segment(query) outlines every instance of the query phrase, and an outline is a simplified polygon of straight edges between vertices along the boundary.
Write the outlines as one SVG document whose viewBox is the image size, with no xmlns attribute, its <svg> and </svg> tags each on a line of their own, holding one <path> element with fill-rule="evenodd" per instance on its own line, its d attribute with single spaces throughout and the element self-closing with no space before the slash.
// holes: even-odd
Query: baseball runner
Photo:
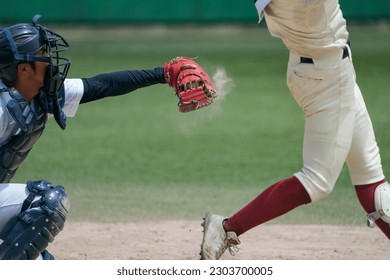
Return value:
<svg viewBox="0 0 390 280">
<path fill-rule="evenodd" d="M 21 184 L 11 183 L 11 179 L 44 131 L 48 117 L 53 117 L 61 128 L 65 130 L 67 117 L 73 117 L 77 112 L 79 105 L 107 97 L 122 95 L 143 87 L 166 83 L 174 89 L 179 100 L 178 106 L 181 112 L 189 112 L 209 105 L 217 95 L 216 88 L 205 71 L 193 59 L 178 57 L 164 64 L 164 66 L 148 70 L 133 70 L 105 73 L 89 78 L 66 78 L 70 65 L 70 60 L 62 56 L 69 46 L 63 37 L 38 23 L 39 15 L 35 15 L 31 24 L 22 23 L 3 28 L 0 32 L 0 259 L 14 260 L 55 259 L 46 249 L 63 228 L 69 211 L 69 198 L 63 186 L 53 184 L 47 181 L 33 179 Z"/>
<path fill-rule="evenodd" d="M 300 206 L 318 201 L 330 194 L 345 162 L 348 167 L 352 183 L 355 187 L 358 199 L 368 215 L 368 226 L 373 227 L 375 223 L 389 239 L 390 237 L 390 189 L 383 172 L 379 150 L 376 142 L 372 125 L 360 90 L 357 84 L 352 59 L 352 52 L 349 44 L 347 27 L 338 0 L 256 0 L 255 4 L 261 21 L 264 15 L 270 34 L 281 39 L 290 52 L 287 73 L 287 81 L 290 92 L 304 113 L 305 123 L 303 146 L 303 168 L 291 177 L 275 183 L 262 192 L 247 205 L 230 217 L 225 217 L 213 214 L 206 214 L 203 225 L 204 229 L 201 251 L 201 259 L 219 259 L 228 248 L 231 253 L 236 252 L 237 246 L 240 242 L 238 237 L 250 229 L 280 216 Z"/>
</svg>

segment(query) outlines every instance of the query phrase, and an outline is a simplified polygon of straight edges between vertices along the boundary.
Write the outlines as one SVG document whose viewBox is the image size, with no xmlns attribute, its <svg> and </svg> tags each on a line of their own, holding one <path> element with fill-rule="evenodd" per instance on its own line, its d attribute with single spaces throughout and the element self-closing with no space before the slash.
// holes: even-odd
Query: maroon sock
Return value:
<svg viewBox="0 0 390 280">
<path fill-rule="evenodd" d="M 367 213 L 371 213 L 377 210 L 375 208 L 374 195 L 377 186 L 385 182 L 385 180 L 384 180 L 371 184 L 363 185 L 359 185 L 355 186 L 355 188 L 359 201 Z M 387 237 L 389 240 L 390 238 L 390 228 L 389 224 L 385 223 L 382 219 L 377 219 L 376 224 L 382 231 Z"/>
<path fill-rule="evenodd" d="M 296 177 L 292 177 L 281 181 L 271 186 L 258 195 L 255 199 L 227 220 L 224 226 L 226 231 L 234 231 L 238 236 L 256 226 L 264 223 L 288 212 L 301 205 L 310 203 L 311 200 L 306 190 Z"/>
</svg>

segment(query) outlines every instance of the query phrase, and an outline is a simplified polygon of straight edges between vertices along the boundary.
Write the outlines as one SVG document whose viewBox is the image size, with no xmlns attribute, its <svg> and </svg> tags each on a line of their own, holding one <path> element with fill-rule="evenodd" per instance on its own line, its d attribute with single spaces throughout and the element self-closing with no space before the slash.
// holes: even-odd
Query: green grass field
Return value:
<svg viewBox="0 0 390 280">
<path fill-rule="evenodd" d="M 183 28 L 172 27 L 99 29 L 94 31 L 90 28 L 58 29 L 72 45 L 68 55 L 73 59 L 69 77 L 87 77 L 103 72 L 126 69 L 143 69 L 155 67 L 178 55 L 199 57 L 198 61 L 208 72 L 214 72 L 217 67 L 223 67 L 235 85 L 223 101 L 202 110 L 186 114 L 178 113 L 177 100 L 170 88 L 163 84 L 142 89 L 125 96 L 102 100 L 81 106 L 75 118 L 68 120 L 68 125 L 64 133 L 51 119 L 45 133 L 15 177 L 13 183 L 34 179 L 45 179 L 65 186 L 71 198 L 70 220 L 77 221 L 89 220 L 107 222 L 117 222 L 146 219 L 200 219 L 207 210 L 230 216 L 270 184 L 290 176 L 301 167 L 301 152 L 303 128 L 303 116 L 287 89 L 285 76 L 288 53 L 280 41 L 271 37 L 265 28 L 209 27 L 198 28 L 187 26 Z M 374 124 L 386 174 L 390 174 L 390 139 L 388 106 L 390 99 L 390 33 L 388 27 L 352 27 L 350 29 L 354 61 L 358 79 Z M 365 224 L 365 216 L 357 200 L 346 168 L 338 180 L 335 190 L 328 198 L 309 206 L 301 207 L 272 223 L 298 223 Z"/>
</svg>

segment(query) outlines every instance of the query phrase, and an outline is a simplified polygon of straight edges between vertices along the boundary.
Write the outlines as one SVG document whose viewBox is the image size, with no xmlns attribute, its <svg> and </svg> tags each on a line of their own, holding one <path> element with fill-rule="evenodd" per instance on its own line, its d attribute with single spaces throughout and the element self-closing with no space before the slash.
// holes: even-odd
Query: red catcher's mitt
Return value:
<svg viewBox="0 0 390 280">
<path fill-rule="evenodd" d="M 217 91 L 215 86 L 208 75 L 201 66 L 196 63 L 193 59 L 185 57 L 177 57 L 164 64 L 164 75 L 167 82 L 175 91 L 179 99 L 179 103 L 178 104 L 180 112 L 189 112 L 206 106 L 212 103 L 217 96 Z"/>
</svg>

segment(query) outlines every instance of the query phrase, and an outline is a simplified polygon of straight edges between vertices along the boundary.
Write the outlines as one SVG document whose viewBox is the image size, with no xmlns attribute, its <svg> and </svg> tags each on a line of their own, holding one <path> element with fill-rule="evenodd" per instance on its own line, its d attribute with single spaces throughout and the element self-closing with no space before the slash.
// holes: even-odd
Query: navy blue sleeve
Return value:
<svg viewBox="0 0 390 280">
<path fill-rule="evenodd" d="M 149 70 L 128 70 L 102 74 L 89 78 L 83 78 L 84 90 L 83 96 L 80 103 L 85 103 L 96 100 L 111 96 L 116 96 L 125 94 L 141 88 L 156 84 L 161 84 L 166 83 L 164 78 L 163 67 L 159 67 Z"/>
</svg>

